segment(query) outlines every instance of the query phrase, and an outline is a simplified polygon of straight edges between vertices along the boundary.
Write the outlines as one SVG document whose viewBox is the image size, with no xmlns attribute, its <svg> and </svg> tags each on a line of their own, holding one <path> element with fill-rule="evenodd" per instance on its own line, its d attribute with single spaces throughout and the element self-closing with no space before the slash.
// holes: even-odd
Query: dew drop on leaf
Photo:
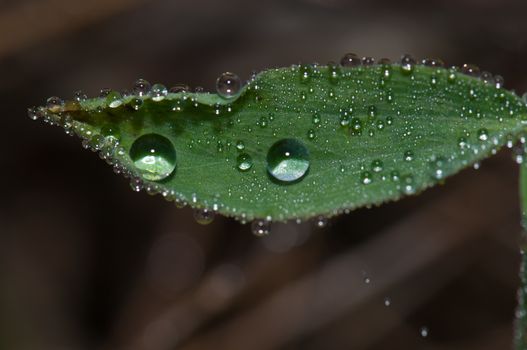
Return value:
<svg viewBox="0 0 527 350">
<path fill-rule="evenodd" d="M 402 73 L 408 75 L 412 73 L 413 72 L 416 61 L 411 55 L 406 54 L 401 57 L 401 69 Z"/>
<path fill-rule="evenodd" d="M 158 102 L 164 100 L 168 93 L 168 91 L 166 87 L 164 85 L 160 84 L 155 84 L 154 86 L 153 84 L 151 91 L 152 99 L 153 101 Z"/>
<path fill-rule="evenodd" d="M 422 327 L 421 327 L 419 331 L 421 336 L 421 337 L 425 338 L 429 335 L 429 331 L 428 327 L 424 326 Z"/>
<path fill-rule="evenodd" d="M 174 147 L 170 140 L 161 135 L 152 133 L 143 135 L 134 141 L 129 152 L 130 157 L 135 167 L 140 174 L 142 178 L 151 181 L 159 181 L 165 179 L 173 173 L 176 167 L 176 152 Z"/>
<path fill-rule="evenodd" d="M 60 108 L 64 105 L 64 101 L 61 98 L 54 96 L 47 99 L 46 106 L 48 109 L 49 110 L 53 112 Z"/>
<path fill-rule="evenodd" d="M 361 65 L 361 60 L 356 54 L 352 53 L 346 53 L 342 58 L 340 62 L 341 66 L 346 67 L 353 67 Z"/>
<path fill-rule="evenodd" d="M 147 81 L 143 79 L 138 79 L 135 83 L 133 88 L 133 92 L 137 95 L 140 96 L 144 96 L 149 94 L 151 89 L 151 84 Z"/>
<path fill-rule="evenodd" d="M 253 165 L 253 162 L 251 156 L 245 153 L 243 153 L 237 156 L 237 168 L 238 170 L 243 172 L 247 171 L 251 169 Z"/>
<path fill-rule="evenodd" d="M 267 169 L 269 174 L 275 179 L 283 183 L 290 183 L 299 180 L 305 176 L 310 166 L 309 153 L 303 143 L 295 139 L 282 139 L 271 146 L 267 154 Z"/>
<path fill-rule="evenodd" d="M 251 229 L 253 234 L 259 237 L 265 236 L 269 234 L 270 232 L 271 227 L 271 223 L 269 221 L 265 220 L 256 220 L 251 223 Z"/>
<path fill-rule="evenodd" d="M 241 90 L 241 81 L 239 77 L 235 74 L 230 72 L 225 72 L 219 76 L 216 82 L 216 88 L 217 92 L 222 98 L 229 99 L 236 97 Z"/>
<path fill-rule="evenodd" d="M 116 108 L 122 105 L 122 97 L 120 93 L 116 91 L 109 91 L 107 95 L 106 96 L 106 102 L 109 108 Z"/>
<path fill-rule="evenodd" d="M 208 209 L 195 209 L 193 215 L 196 222 L 200 224 L 205 225 L 209 224 L 214 220 L 215 216 L 215 212 Z"/>
</svg>

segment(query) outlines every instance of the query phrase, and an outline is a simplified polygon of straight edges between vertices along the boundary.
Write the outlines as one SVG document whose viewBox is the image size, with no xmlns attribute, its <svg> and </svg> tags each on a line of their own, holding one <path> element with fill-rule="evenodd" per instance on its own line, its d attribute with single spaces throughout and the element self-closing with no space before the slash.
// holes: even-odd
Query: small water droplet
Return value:
<svg viewBox="0 0 527 350">
<path fill-rule="evenodd" d="M 421 337 L 425 338 L 429 335 L 429 331 L 428 327 L 424 326 L 420 328 L 419 332 L 421 336 Z"/>
<path fill-rule="evenodd" d="M 365 171 L 361 173 L 361 178 L 360 180 L 362 184 L 367 185 L 372 183 L 373 179 L 373 178 L 372 174 L 368 171 Z"/>
<path fill-rule="evenodd" d="M 196 222 L 202 225 L 206 225 L 212 223 L 215 217 L 215 212 L 208 209 L 195 209 L 193 215 Z"/>
<path fill-rule="evenodd" d="M 88 97 L 87 96 L 85 93 L 79 90 L 74 93 L 74 101 L 78 102 L 82 102 L 86 101 Z"/>
<path fill-rule="evenodd" d="M 318 216 L 316 220 L 316 225 L 318 228 L 322 228 L 326 227 L 328 223 L 328 219 L 327 218 L 323 216 Z"/>
<path fill-rule="evenodd" d="M 461 72 L 466 75 L 470 76 L 477 77 L 480 75 L 480 71 L 479 67 L 476 66 L 471 64 L 463 64 L 463 65 L 461 68 Z"/>
<path fill-rule="evenodd" d="M 41 114 L 37 107 L 32 107 L 27 109 L 28 116 L 30 119 L 35 121 L 41 117 Z"/>
<path fill-rule="evenodd" d="M 409 75 L 413 72 L 416 61 L 411 55 L 407 54 L 406 54 L 401 57 L 401 70 L 405 75 Z"/>
<path fill-rule="evenodd" d="M 375 64 L 375 59 L 373 57 L 369 57 L 365 56 L 366 57 L 363 57 L 361 61 L 364 66 L 370 66 Z"/>
<path fill-rule="evenodd" d="M 315 112 L 312 119 L 313 123 L 313 124 L 317 125 L 320 124 L 321 120 L 320 115 L 319 113 Z"/>
<path fill-rule="evenodd" d="M 184 84 L 178 84 L 170 88 L 169 92 L 172 93 L 181 93 L 188 92 L 190 91 L 190 87 L 188 85 Z"/>
<path fill-rule="evenodd" d="M 229 72 L 225 72 L 219 76 L 216 82 L 216 88 L 218 95 L 225 99 L 230 99 L 236 97 L 240 93 L 242 85 L 241 80 L 236 74 Z"/>
<path fill-rule="evenodd" d="M 156 84 L 152 86 L 151 90 L 152 100 L 156 102 L 158 102 L 164 100 L 168 94 L 168 90 L 167 89 L 164 85 L 160 84 Z"/>
<path fill-rule="evenodd" d="M 310 166 L 309 155 L 308 149 L 304 145 L 303 143 L 295 139 L 284 139 L 279 141 L 278 141 L 271 146 L 267 154 L 267 169 L 269 174 L 275 179 L 281 182 L 290 183 L 299 180 L 305 176 Z"/>
<path fill-rule="evenodd" d="M 372 161 L 371 165 L 371 169 L 375 172 L 377 173 L 382 171 L 383 169 L 383 162 L 381 160 L 377 159 L 373 161 Z"/>
<path fill-rule="evenodd" d="M 342 67 L 355 67 L 361 65 L 361 60 L 356 54 L 352 53 L 346 53 L 341 59 L 340 63 Z"/>
<path fill-rule="evenodd" d="M 109 108 L 116 108 L 122 105 L 123 101 L 122 100 L 122 96 L 119 92 L 115 91 L 109 91 L 106 95 L 106 104 L 107 104 Z"/>
<path fill-rule="evenodd" d="M 243 172 L 247 171 L 251 169 L 253 165 L 253 162 L 251 156 L 245 153 L 243 153 L 237 156 L 237 169 Z"/>
<path fill-rule="evenodd" d="M 328 65 L 328 73 L 329 81 L 333 84 L 337 84 L 340 78 L 340 71 L 338 66 L 333 62 L 329 62 Z"/>
<path fill-rule="evenodd" d="M 236 148 L 240 151 L 244 150 L 245 148 L 245 144 L 242 140 L 238 140 L 236 143 Z"/>
<path fill-rule="evenodd" d="M 54 96 L 49 98 L 48 97 L 46 104 L 47 109 L 52 112 L 58 112 L 64 106 L 64 102 L 61 98 Z"/>
<path fill-rule="evenodd" d="M 251 224 L 251 229 L 253 234 L 259 237 L 266 236 L 270 233 L 271 228 L 271 224 L 269 221 L 265 220 L 254 220 Z"/>
<path fill-rule="evenodd" d="M 483 128 L 477 131 L 478 139 L 481 141 L 487 141 L 489 137 L 489 134 L 487 129 Z"/>
<path fill-rule="evenodd" d="M 133 88 L 133 92 L 138 96 L 144 96 L 149 94 L 151 89 L 151 84 L 147 81 L 144 79 L 138 79 L 135 83 Z"/>
<path fill-rule="evenodd" d="M 354 136 L 357 135 L 361 135 L 363 127 L 362 126 L 362 122 L 359 118 L 355 117 L 352 117 L 350 121 L 350 134 Z"/>
<path fill-rule="evenodd" d="M 404 154 L 404 160 L 409 162 L 413 160 L 414 158 L 414 154 L 411 150 L 407 150 Z"/>
<path fill-rule="evenodd" d="M 144 103 L 143 99 L 139 98 L 133 98 L 130 102 L 129 104 L 131 108 L 137 111 L 138 110 L 142 107 Z"/>
<path fill-rule="evenodd" d="M 389 297 L 385 297 L 384 300 L 384 305 L 387 307 L 391 305 L 391 299 Z"/>
<path fill-rule="evenodd" d="M 313 129 L 309 129 L 307 133 L 307 135 L 308 139 L 313 140 L 316 136 L 315 131 Z"/>
<path fill-rule="evenodd" d="M 134 141 L 129 152 L 130 157 L 136 168 L 143 178 L 150 181 L 159 181 L 165 179 L 173 173 L 176 167 L 176 151 L 171 141 L 165 137 L 158 134 L 151 133 L 143 135 Z"/>
<path fill-rule="evenodd" d="M 504 85 L 504 79 L 503 77 L 499 75 L 495 75 L 494 78 L 495 86 L 497 89 L 501 89 Z"/>
</svg>

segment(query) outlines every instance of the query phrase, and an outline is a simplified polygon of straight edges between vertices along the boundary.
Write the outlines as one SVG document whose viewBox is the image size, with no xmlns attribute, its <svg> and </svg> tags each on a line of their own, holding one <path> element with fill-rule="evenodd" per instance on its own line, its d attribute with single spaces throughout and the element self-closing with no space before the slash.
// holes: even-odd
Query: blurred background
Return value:
<svg viewBox="0 0 527 350">
<path fill-rule="evenodd" d="M 383 349 L 510 349 L 516 299 L 520 221 L 517 191 L 517 168 L 508 149 L 481 164 L 480 170 L 469 169 L 417 197 L 371 209 L 358 210 L 331 220 L 324 229 L 312 223 L 274 225 L 268 238 L 253 237 L 248 226 L 220 217 L 207 227 L 196 224 L 189 209 L 179 209 L 160 198 L 130 191 L 128 182 L 61 130 L 28 120 L 25 108 L 42 104 L 51 94 L 70 99 L 78 88 L 93 96 L 102 88 L 126 89 L 139 77 L 170 86 L 180 82 L 212 91 L 216 76 L 229 69 L 247 80 L 253 70 L 302 62 L 338 61 L 345 52 L 395 59 L 405 52 L 420 57 L 439 57 L 452 66 L 468 62 L 505 77 L 505 87 L 522 92 L 527 89 L 527 2 L 507 0 L 408 1 L 280 0 L 254 1 L 240 0 L 0 0 L 0 101 L 1 111 L 0 210 L 0 349 L 43 350 L 90 349 L 112 350 Z"/>
</svg>

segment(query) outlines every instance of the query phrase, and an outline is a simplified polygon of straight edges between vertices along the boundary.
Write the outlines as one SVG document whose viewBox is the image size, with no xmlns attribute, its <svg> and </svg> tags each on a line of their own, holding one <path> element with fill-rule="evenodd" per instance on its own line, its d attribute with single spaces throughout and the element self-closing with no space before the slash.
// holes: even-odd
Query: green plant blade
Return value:
<svg viewBox="0 0 527 350">
<path fill-rule="evenodd" d="M 520 286 L 517 294 L 518 298 L 518 304 L 516 314 L 515 330 L 514 334 L 515 350 L 527 350 L 527 257 L 526 253 L 527 243 L 527 164 L 523 161 L 520 165 L 520 188 L 521 218 L 523 230 L 521 237 L 520 250 L 521 256 L 519 276 Z"/>
<path fill-rule="evenodd" d="M 505 144 L 515 142 L 522 134 L 527 118 L 527 107 L 519 97 L 495 84 L 448 69 L 421 65 L 383 64 L 353 67 L 304 65 L 263 71 L 247 84 L 236 97 L 228 99 L 216 94 L 185 92 L 120 96 L 112 91 L 107 97 L 61 103 L 52 99 L 48 106 L 29 110 L 32 116 L 43 115 L 46 119 L 80 135 L 88 146 L 101 152 L 106 159 L 131 179 L 134 186 L 196 208 L 206 208 L 243 220 L 261 219 L 276 220 L 330 216 L 359 207 L 374 205 L 420 192 L 462 169 L 487 157 Z M 133 150 L 134 141 L 141 145 Z"/>
</svg>

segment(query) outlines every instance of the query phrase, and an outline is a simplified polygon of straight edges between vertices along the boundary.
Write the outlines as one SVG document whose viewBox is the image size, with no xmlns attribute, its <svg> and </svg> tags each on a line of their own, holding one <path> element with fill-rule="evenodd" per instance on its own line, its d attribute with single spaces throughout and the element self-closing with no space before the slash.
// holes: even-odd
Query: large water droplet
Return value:
<svg viewBox="0 0 527 350">
<path fill-rule="evenodd" d="M 298 180 L 305 176 L 308 170 L 310 165 L 308 149 L 304 145 L 303 143 L 295 139 L 283 139 L 273 144 L 269 150 L 267 156 L 267 169 L 269 174 L 275 179 L 281 182 L 290 183 Z"/>
<path fill-rule="evenodd" d="M 144 179 L 151 181 L 157 181 L 165 179 L 173 173 L 176 167 L 176 151 L 171 141 L 165 137 L 158 134 L 144 134 L 134 141 L 129 153 L 130 157 L 138 171 Z"/>
<path fill-rule="evenodd" d="M 230 72 L 225 72 L 218 77 L 216 84 L 217 93 L 223 98 L 228 99 L 236 97 L 241 90 L 241 81 L 239 77 L 235 74 Z"/>
</svg>

